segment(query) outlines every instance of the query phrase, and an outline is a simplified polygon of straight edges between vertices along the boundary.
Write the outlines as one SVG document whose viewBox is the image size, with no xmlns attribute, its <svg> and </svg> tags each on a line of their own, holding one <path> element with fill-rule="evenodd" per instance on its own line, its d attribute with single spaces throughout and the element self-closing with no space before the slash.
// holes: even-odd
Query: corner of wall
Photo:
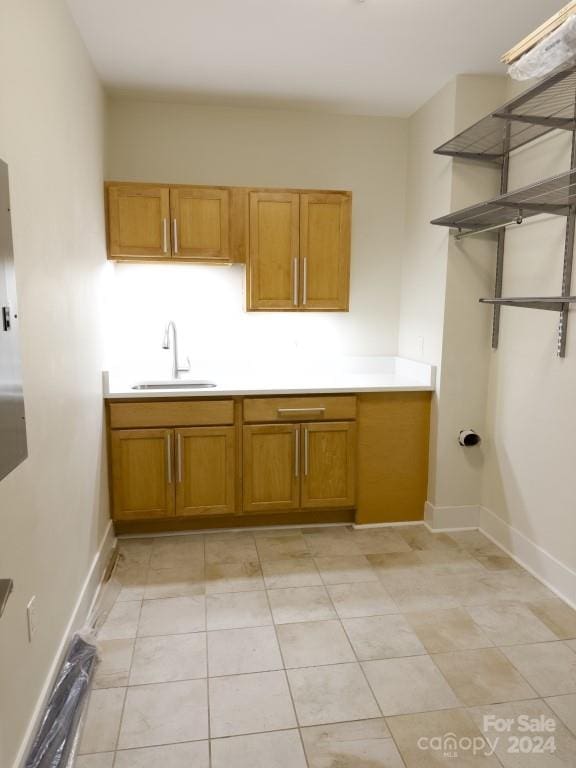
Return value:
<svg viewBox="0 0 576 768">
<path fill-rule="evenodd" d="M 75 633 L 80 631 L 87 632 L 91 630 L 90 622 L 93 608 L 96 603 L 103 584 L 103 580 L 116 540 L 112 521 L 110 520 L 93 559 L 87 575 L 81 588 L 67 624 L 61 638 L 49 669 L 46 675 L 26 729 L 12 768 L 21 768 L 24 763 L 39 724 L 56 677 L 66 654 L 70 641 Z"/>
</svg>

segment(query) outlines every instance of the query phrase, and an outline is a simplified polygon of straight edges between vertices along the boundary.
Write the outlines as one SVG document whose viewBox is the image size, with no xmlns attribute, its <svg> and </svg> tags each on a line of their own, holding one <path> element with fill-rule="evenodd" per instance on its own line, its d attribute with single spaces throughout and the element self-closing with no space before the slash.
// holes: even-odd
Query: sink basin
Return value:
<svg viewBox="0 0 576 768">
<path fill-rule="evenodd" d="M 186 390 L 191 390 L 211 388 L 216 387 L 215 383 L 210 381 L 200 380 L 195 381 L 193 380 L 179 380 L 175 381 L 153 382 L 141 382 L 131 387 L 134 390 L 171 390 L 175 389 Z"/>
</svg>

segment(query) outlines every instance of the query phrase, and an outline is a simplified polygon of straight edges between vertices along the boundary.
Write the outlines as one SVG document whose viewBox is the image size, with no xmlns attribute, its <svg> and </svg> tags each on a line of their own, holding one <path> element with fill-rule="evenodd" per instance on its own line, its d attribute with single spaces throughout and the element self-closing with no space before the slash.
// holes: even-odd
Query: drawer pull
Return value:
<svg viewBox="0 0 576 768">
<path fill-rule="evenodd" d="M 176 217 L 173 220 L 173 251 L 176 256 L 179 252 L 178 235 L 178 223 Z"/>
<path fill-rule="evenodd" d="M 172 484 L 172 469 L 171 446 L 171 435 L 167 434 L 165 439 L 166 441 L 166 453 L 167 475 L 167 481 L 169 485 Z"/>
<path fill-rule="evenodd" d="M 181 435 L 182 434 L 178 433 L 177 438 L 177 472 L 178 470 L 177 480 L 178 484 L 182 484 L 182 446 Z"/>
<path fill-rule="evenodd" d="M 300 449 L 300 429 L 297 427 L 294 433 L 295 441 L 295 477 L 298 478 L 299 476 L 300 452 L 299 447 Z"/>
<path fill-rule="evenodd" d="M 168 237 L 167 224 L 168 226 L 167 218 L 163 218 L 162 223 L 163 221 L 163 252 L 165 255 L 168 251 Z"/>
<path fill-rule="evenodd" d="M 309 408 L 278 408 L 276 413 L 280 416 L 288 416 L 296 414 L 306 414 L 311 413 L 321 414 L 325 413 L 326 409 L 325 407 L 313 407 Z"/>
</svg>

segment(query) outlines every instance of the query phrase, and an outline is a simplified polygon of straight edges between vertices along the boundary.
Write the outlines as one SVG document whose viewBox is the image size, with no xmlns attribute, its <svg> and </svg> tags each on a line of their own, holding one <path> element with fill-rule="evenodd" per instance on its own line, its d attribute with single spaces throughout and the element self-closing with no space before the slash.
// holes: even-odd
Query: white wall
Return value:
<svg viewBox="0 0 576 768">
<path fill-rule="evenodd" d="M 576 453 L 573 436 L 576 431 L 576 312 L 571 311 L 566 359 L 556 357 L 558 314 L 503 307 L 498 351 L 491 350 L 491 309 L 478 305 L 477 298 L 493 294 L 496 240 L 489 235 L 457 242 L 444 230 L 429 226 L 430 219 L 497 194 L 498 173 L 481 164 L 432 156 L 432 149 L 520 90 L 503 78 L 459 76 L 425 105 L 409 120 L 409 171 L 407 197 L 407 249 L 403 263 L 398 354 L 431 361 L 439 366 L 439 381 L 433 409 L 428 500 L 454 526 L 479 522 L 485 530 L 567 598 L 576 604 L 576 523 L 573 482 Z M 504 295 L 556 295 L 561 287 L 565 219 L 540 217 L 506 233 Z M 509 185 L 516 188 L 570 168 L 570 136 L 556 133 L 512 154 Z M 455 443 L 459 428 L 474 426 L 484 437 L 481 447 L 465 451 Z"/>
<path fill-rule="evenodd" d="M 433 154 L 433 149 L 453 134 L 456 84 L 455 79 L 449 83 L 412 116 L 408 122 L 408 168 L 405 246 L 402 263 L 401 295 L 398 346 L 398 355 L 437 365 L 437 386 L 441 387 L 441 372 L 448 243 L 448 234 L 443 228 L 430 226 L 430 220 L 450 209 L 452 180 L 450 159 Z M 436 497 L 438 410 L 439 396 L 435 393 L 432 403 L 431 418 L 430 461 L 428 497 L 432 502 Z"/>
<path fill-rule="evenodd" d="M 438 366 L 437 389 L 433 401 L 431 431 L 428 500 L 435 506 L 466 506 L 479 504 L 483 454 L 462 452 L 457 443 L 458 430 L 472 426 L 482 431 L 485 410 L 486 374 L 489 350 L 489 310 L 478 305 L 477 298 L 491 293 L 495 253 L 491 240 L 469 240 L 457 245 L 446 228 L 429 225 L 431 219 L 491 196 L 497 192 L 497 172 L 477 163 L 459 161 L 433 154 L 434 149 L 480 117 L 503 97 L 504 78 L 460 76 L 450 82 L 408 120 L 409 150 L 406 228 L 406 248 L 403 260 L 399 336 L 399 355 L 427 361 Z"/>
<path fill-rule="evenodd" d="M 0 766 L 12 766 L 108 522 L 102 451 L 101 344 L 98 312 L 105 254 L 102 200 L 103 132 L 103 100 L 100 85 L 62 0 L 0 0 L 0 156 L 9 163 L 13 231 L 20 310 L 24 385 L 27 417 L 29 458 L 0 483 L 0 575 L 14 579 L 15 590 L 0 621 Z M 38 628 L 32 644 L 27 643 L 25 606 L 32 595 L 36 596 Z"/>
<path fill-rule="evenodd" d="M 118 265 L 110 269 L 110 365 L 145 365 L 147 361 L 167 372 L 169 364 L 160 347 L 164 323 L 172 317 L 178 323 L 183 354 L 189 353 L 193 360 L 217 358 L 235 359 L 338 354 L 374 355 L 395 354 L 397 345 L 400 269 L 403 251 L 406 163 L 406 136 L 404 120 L 338 116 L 268 110 L 208 107 L 185 104 L 111 100 L 108 127 L 109 147 L 107 174 L 108 179 L 182 183 L 350 189 L 353 193 L 352 259 L 350 313 L 244 313 L 244 267 Z"/>
<path fill-rule="evenodd" d="M 493 295 L 496 254 L 496 238 L 494 234 L 456 241 L 444 228 L 447 245 L 447 261 L 443 340 L 436 451 L 438 459 L 436 468 L 434 504 L 441 507 L 473 507 L 479 504 L 484 458 L 482 445 L 473 450 L 464 449 L 456 442 L 460 429 L 471 427 L 483 435 L 487 389 L 487 370 L 490 356 L 492 310 L 478 303 L 478 298 Z M 458 76 L 456 80 L 453 135 L 464 129 L 501 103 L 505 95 L 505 78 L 489 76 Z M 500 172 L 492 166 L 468 160 L 451 160 L 451 201 L 447 213 L 495 196 L 499 192 Z"/>
<path fill-rule="evenodd" d="M 487 510 L 484 524 L 512 551 L 523 550 L 532 567 L 551 581 L 576 605 L 576 506 L 574 488 L 574 471 L 576 464 L 576 311 L 569 314 L 568 342 L 565 360 L 556 356 L 558 313 L 502 308 L 500 348 L 490 362 L 482 504 Z M 561 287 L 565 226 L 564 218 L 539 218 L 507 233 L 503 291 L 505 295 L 558 295 Z M 510 186 L 519 187 L 570 168 L 570 135 L 555 133 L 514 153 L 511 160 Z"/>
</svg>

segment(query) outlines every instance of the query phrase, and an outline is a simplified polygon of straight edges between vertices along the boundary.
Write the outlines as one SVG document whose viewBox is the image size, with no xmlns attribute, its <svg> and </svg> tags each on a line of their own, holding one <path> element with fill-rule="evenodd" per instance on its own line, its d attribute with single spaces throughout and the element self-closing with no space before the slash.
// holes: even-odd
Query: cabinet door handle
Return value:
<svg viewBox="0 0 576 768">
<path fill-rule="evenodd" d="M 304 433 L 305 433 L 304 450 L 304 472 L 305 476 L 308 476 L 309 470 L 309 432 L 308 428 L 305 428 Z"/>
<path fill-rule="evenodd" d="M 180 484 L 182 481 L 182 454 L 181 435 L 182 434 L 178 433 L 177 438 L 177 482 Z"/>
<path fill-rule="evenodd" d="M 303 297 L 302 301 L 303 305 L 307 305 L 307 257 L 304 257 L 303 262 Z"/>
<path fill-rule="evenodd" d="M 172 483 L 172 468 L 171 445 L 171 435 L 168 433 L 165 438 L 166 442 L 166 459 L 167 477 L 167 481 L 170 486 Z"/>
<path fill-rule="evenodd" d="M 174 254 L 178 254 L 179 250 L 178 237 L 178 229 L 177 220 L 175 217 L 173 220 L 173 248 Z"/>
<path fill-rule="evenodd" d="M 167 254 L 168 250 L 168 223 L 167 218 L 163 218 L 163 253 Z"/>
<path fill-rule="evenodd" d="M 296 478 L 300 477 L 299 476 L 300 452 L 300 429 L 296 428 L 294 433 L 295 443 L 295 462 L 294 473 Z"/>
<path fill-rule="evenodd" d="M 299 276 L 298 261 L 298 257 L 294 257 L 293 262 L 293 305 L 297 307 L 298 301 L 298 280 Z"/>
<path fill-rule="evenodd" d="M 295 414 L 325 414 L 326 408 L 324 407 L 312 407 L 308 408 L 277 408 L 277 413 L 279 417 L 286 416 L 291 416 Z"/>
</svg>

